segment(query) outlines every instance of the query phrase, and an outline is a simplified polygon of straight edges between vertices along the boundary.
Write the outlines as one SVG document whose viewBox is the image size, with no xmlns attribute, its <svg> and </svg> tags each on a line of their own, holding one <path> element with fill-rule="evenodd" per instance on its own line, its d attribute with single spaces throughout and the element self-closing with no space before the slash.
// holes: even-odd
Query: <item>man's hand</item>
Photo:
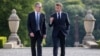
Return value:
<svg viewBox="0 0 100 56">
<path fill-rule="evenodd" d="M 46 38 L 46 35 L 43 35 L 43 38 Z"/>
<path fill-rule="evenodd" d="M 50 19 L 50 24 L 52 24 L 54 20 L 54 18 L 52 16 Z"/>
<path fill-rule="evenodd" d="M 31 37 L 34 37 L 34 33 L 32 31 L 30 34 Z"/>
</svg>

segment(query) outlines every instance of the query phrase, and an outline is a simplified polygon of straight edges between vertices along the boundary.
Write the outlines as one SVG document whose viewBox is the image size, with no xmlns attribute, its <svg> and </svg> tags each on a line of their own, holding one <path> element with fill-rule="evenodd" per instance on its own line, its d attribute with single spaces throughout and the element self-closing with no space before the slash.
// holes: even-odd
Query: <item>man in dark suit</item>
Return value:
<svg viewBox="0 0 100 56">
<path fill-rule="evenodd" d="M 35 11 L 29 14 L 28 17 L 28 28 L 29 34 L 31 41 L 31 48 L 32 56 L 37 56 L 42 56 L 42 46 L 41 45 L 43 38 L 47 37 L 46 36 L 46 30 L 45 19 L 45 15 L 42 13 L 41 12 L 42 4 L 40 2 L 36 2 L 38 3 L 35 3 Z M 36 54 L 36 47 L 35 49 L 36 45 L 36 41 L 37 43 L 37 55 Z"/>
<path fill-rule="evenodd" d="M 58 52 L 58 46 L 60 40 L 61 52 L 61 56 L 65 56 L 65 39 L 67 38 L 65 38 L 68 32 L 69 26 L 70 25 L 69 21 L 68 14 L 62 12 L 62 4 L 61 3 L 57 3 L 56 5 L 55 3 L 55 9 L 56 13 L 52 14 L 50 18 L 50 24 L 49 25 L 50 27 L 53 26 L 53 31 L 52 35 L 53 43 L 53 56 L 57 56 Z"/>
</svg>

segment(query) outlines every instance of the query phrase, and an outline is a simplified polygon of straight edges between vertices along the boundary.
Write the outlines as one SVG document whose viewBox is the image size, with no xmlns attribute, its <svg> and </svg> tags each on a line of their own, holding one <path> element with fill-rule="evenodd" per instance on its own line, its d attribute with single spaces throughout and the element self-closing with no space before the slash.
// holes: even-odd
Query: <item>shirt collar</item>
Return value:
<svg viewBox="0 0 100 56">
<path fill-rule="evenodd" d="M 61 15 L 62 11 L 59 12 L 57 12 L 57 14 L 60 13 Z"/>
<path fill-rule="evenodd" d="M 58 13 L 60 13 L 60 18 L 61 16 L 62 11 L 58 12 L 57 11 L 57 16 L 58 18 Z"/>
<path fill-rule="evenodd" d="M 40 12 L 35 11 L 35 14 L 39 13 L 40 15 Z"/>
</svg>

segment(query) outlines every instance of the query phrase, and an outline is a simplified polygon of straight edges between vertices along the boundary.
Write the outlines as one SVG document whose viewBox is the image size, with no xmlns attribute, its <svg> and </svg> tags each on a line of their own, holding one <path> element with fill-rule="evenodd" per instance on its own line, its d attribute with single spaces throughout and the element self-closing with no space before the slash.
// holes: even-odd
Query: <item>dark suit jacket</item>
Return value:
<svg viewBox="0 0 100 56">
<path fill-rule="evenodd" d="M 59 20 L 57 17 L 57 13 L 55 13 L 51 15 L 52 18 L 53 16 L 54 20 L 52 24 L 49 24 L 50 27 L 53 26 L 53 34 L 52 32 L 53 36 L 57 36 L 58 32 L 61 31 L 65 36 L 67 34 L 69 27 L 70 23 L 69 22 L 68 14 L 64 13 L 61 13 L 61 18 Z"/>
<path fill-rule="evenodd" d="M 35 16 L 35 12 L 31 12 L 33 13 L 29 13 L 28 17 L 28 21 L 27 23 L 29 34 L 31 32 L 35 33 L 36 31 L 36 21 Z M 42 12 L 40 15 L 40 31 L 41 35 L 42 35 L 46 34 L 46 29 L 45 20 L 45 16 Z"/>
</svg>

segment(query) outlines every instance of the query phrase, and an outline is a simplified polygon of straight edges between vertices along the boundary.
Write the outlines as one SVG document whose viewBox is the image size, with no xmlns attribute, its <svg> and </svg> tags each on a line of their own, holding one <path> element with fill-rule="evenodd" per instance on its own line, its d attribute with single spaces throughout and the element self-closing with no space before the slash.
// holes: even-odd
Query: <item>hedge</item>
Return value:
<svg viewBox="0 0 100 56">
<path fill-rule="evenodd" d="M 97 42 L 99 46 L 98 46 L 100 49 L 100 40 L 97 40 L 99 41 L 95 41 Z"/>
<path fill-rule="evenodd" d="M 3 47 L 7 40 L 7 37 L 3 36 L 0 36 L 0 48 L 4 48 Z"/>
</svg>

